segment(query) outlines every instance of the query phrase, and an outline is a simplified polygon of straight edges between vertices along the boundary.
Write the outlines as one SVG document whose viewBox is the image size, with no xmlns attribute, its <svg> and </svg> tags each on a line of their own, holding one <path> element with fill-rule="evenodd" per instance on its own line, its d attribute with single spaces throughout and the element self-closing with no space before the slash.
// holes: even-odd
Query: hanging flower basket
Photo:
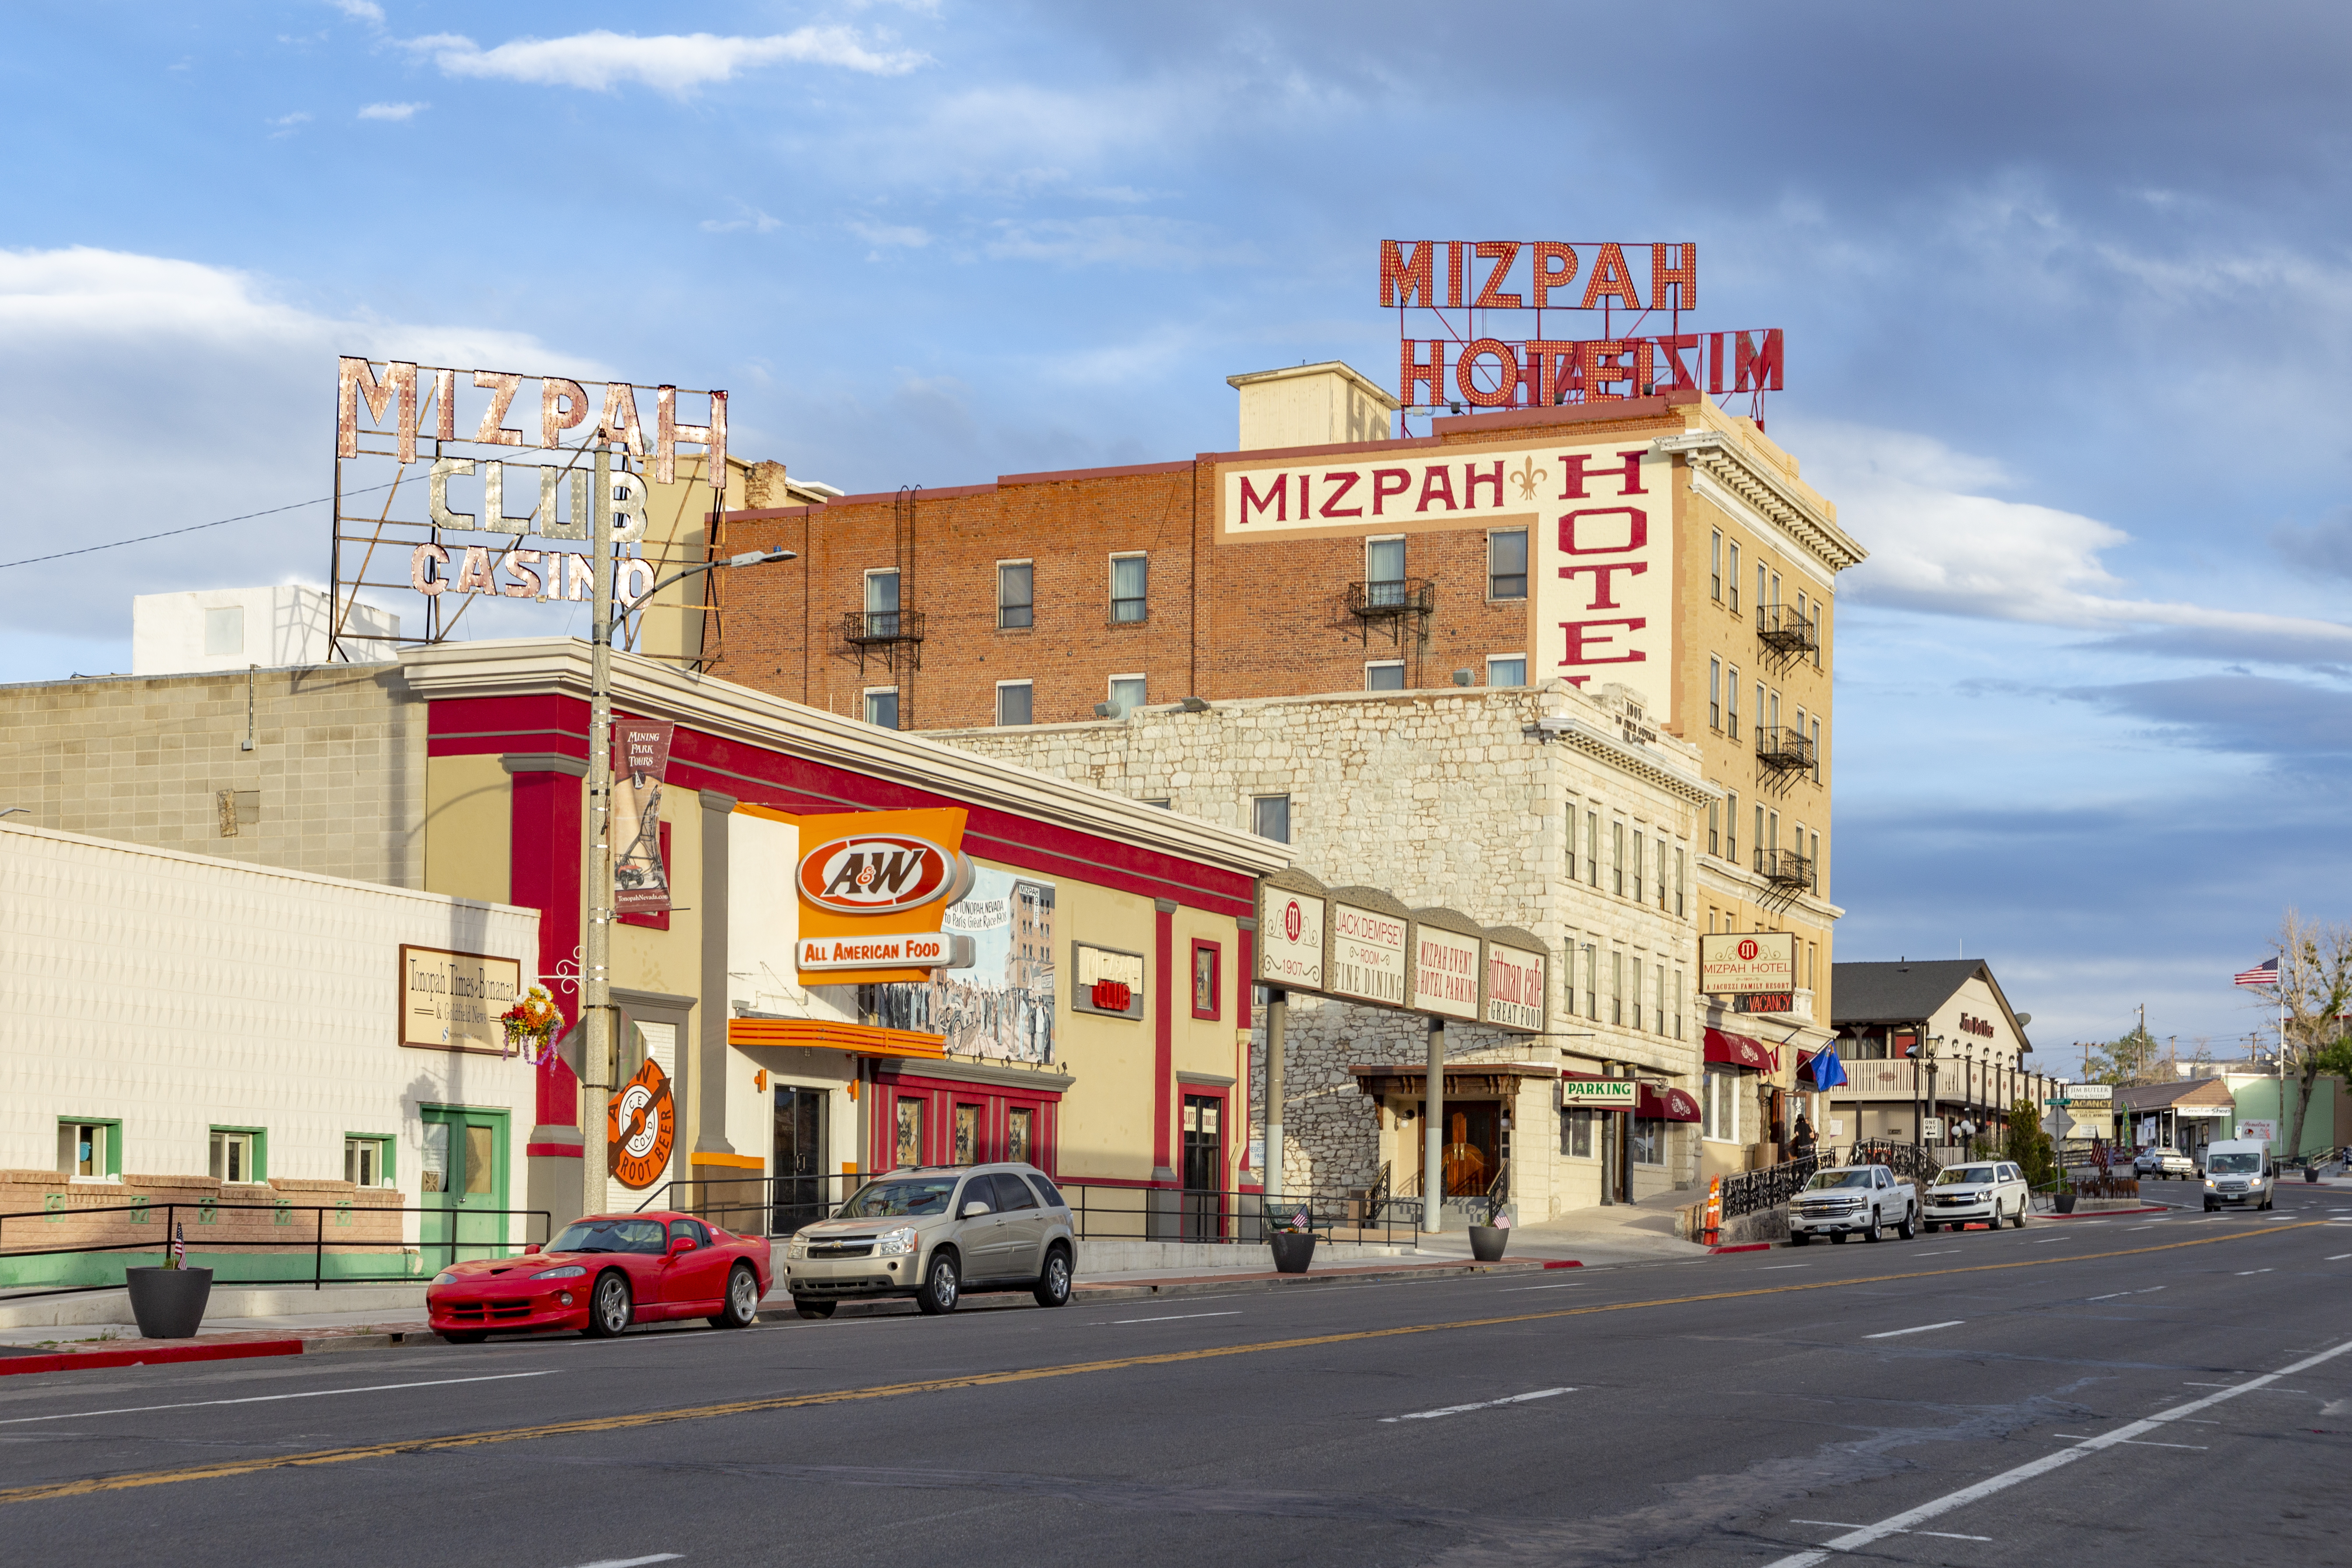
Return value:
<svg viewBox="0 0 2352 1568">
<path fill-rule="evenodd" d="M 540 1066 L 551 1058 L 553 1042 L 564 1021 L 546 988 L 533 984 L 520 1001 L 500 1016 L 508 1055 L 520 1054 L 528 1065 Z"/>
</svg>

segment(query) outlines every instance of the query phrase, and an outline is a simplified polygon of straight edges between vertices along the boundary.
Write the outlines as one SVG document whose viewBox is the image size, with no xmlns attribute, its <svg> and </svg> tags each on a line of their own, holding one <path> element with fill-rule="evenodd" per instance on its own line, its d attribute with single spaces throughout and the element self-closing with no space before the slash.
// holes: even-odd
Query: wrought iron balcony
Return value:
<svg viewBox="0 0 2352 1568">
<path fill-rule="evenodd" d="M 1351 582 L 1348 589 L 1348 613 L 1369 619 L 1430 615 L 1434 608 L 1434 582 L 1420 578 Z"/>
<path fill-rule="evenodd" d="M 1755 752 L 1759 764 L 1776 773 L 1800 773 L 1809 771 L 1815 765 L 1815 752 L 1812 741 L 1797 727 L 1757 725 L 1754 730 Z"/>
<path fill-rule="evenodd" d="M 1789 850 L 1758 849 L 1755 853 L 1755 871 L 1775 889 L 1801 890 L 1812 885 L 1813 864 L 1810 857 Z"/>
<path fill-rule="evenodd" d="M 843 634 L 845 643 L 859 647 L 904 642 L 919 643 L 924 638 L 924 614 L 914 610 L 850 612 L 844 616 Z"/>
<path fill-rule="evenodd" d="M 1772 652 L 1791 658 L 1811 654 L 1819 646 L 1818 622 L 1790 606 L 1778 604 L 1759 604 L 1757 608 L 1759 642 Z"/>
</svg>

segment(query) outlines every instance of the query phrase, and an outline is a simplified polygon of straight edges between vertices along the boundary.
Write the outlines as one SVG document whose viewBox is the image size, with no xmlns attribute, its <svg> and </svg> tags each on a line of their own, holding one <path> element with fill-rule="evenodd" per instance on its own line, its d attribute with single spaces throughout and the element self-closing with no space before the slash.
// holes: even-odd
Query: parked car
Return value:
<svg viewBox="0 0 2352 1568">
<path fill-rule="evenodd" d="M 2196 1163 L 2188 1155 L 2171 1148 L 2152 1147 L 2141 1152 L 2134 1163 L 2134 1170 L 2137 1176 L 2192 1177 L 2198 1173 Z"/>
<path fill-rule="evenodd" d="M 435 1275 L 426 1292 L 429 1326 L 450 1343 L 478 1343 L 492 1331 L 576 1330 L 596 1337 L 616 1336 L 636 1322 L 706 1316 L 715 1328 L 741 1328 L 752 1323 L 772 1277 L 767 1240 L 733 1235 L 693 1215 L 668 1211 L 586 1216 L 565 1227 L 542 1248 L 532 1247 L 520 1257 L 460 1261 Z"/>
<path fill-rule="evenodd" d="M 2015 1227 L 2024 1226 L 2031 1192 L 2019 1167 L 2011 1162 L 1998 1161 L 1948 1167 L 1940 1171 L 1929 1188 L 1922 1221 L 1925 1231 L 1931 1234 L 1943 1225 L 1958 1231 L 1970 1223 L 1982 1223 L 1996 1230 L 2005 1219 Z"/>
<path fill-rule="evenodd" d="M 902 1168 L 867 1182 L 828 1219 L 801 1229 L 786 1246 L 783 1280 L 801 1317 L 829 1318 L 841 1300 L 911 1297 L 927 1315 L 950 1312 L 964 1293 L 1026 1289 L 1042 1307 L 1061 1307 L 1070 1297 L 1076 1264 L 1076 1244 L 1069 1207 L 1052 1180 L 1032 1164 L 1012 1163 L 983 1165 Z"/>
<path fill-rule="evenodd" d="M 2239 1205 L 2252 1204 L 2263 1211 L 2273 1207 L 2273 1175 L 2267 1163 L 2267 1145 L 2258 1140 L 2219 1141 L 2207 1148 L 2203 1188 L 2203 1209 L 2210 1213 L 2225 1203 Z"/>
<path fill-rule="evenodd" d="M 1914 1237 L 1917 1216 L 1915 1188 L 1906 1181 L 1898 1181 L 1889 1168 L 1879 1164 L 1831 1168 L 1817 1173 L 1790 1205 L 1790 1243 L 1804 1246 L 1815 1236 L 1827 1235 L 1834 1244 L 1843 1244 L 1851 1234 L 1875 1242 L 1889 1226 L 1906 1241 Z"/>
</svg>

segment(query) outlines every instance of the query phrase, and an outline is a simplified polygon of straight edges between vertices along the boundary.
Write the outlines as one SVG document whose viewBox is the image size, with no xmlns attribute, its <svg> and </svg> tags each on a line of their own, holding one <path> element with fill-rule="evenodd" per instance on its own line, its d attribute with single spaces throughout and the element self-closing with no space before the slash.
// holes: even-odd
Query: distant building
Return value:
<svg viewBox="0 0 2352 1568">
<path fill-rule="evenodd" d="M 356 601 L 347 606 L 345 626 L 331 629 L 332 602 L 326 592 L 295 584 L 271 586 L 207 589 L 133 596 L 132 675 L 148 676 L 330 664 L 330 631 L 339 629 L 347 658 L 358 662 L 393 658 L 393 645 L 373 640 L 399 636 L 399 616 Z"/>
<path fill-rule="evenodd" d="M 2032 1047 L 2024 1032 L 2032 1015 L 2013 1012 L 1989 965 L 1981 961 L 1842 962 L 1832 966 L 1834 1046 L 1844 1066 L 1847 1084 L 1812 1096 L 1821 1109 L 1814 1126 L 1824 1142 L 1843 1143 L 1874 1137 L 1908 1142 L 1917 1139 L 1922 1115 L 1987 1121 L 1999 1119 L 2021 1098 L 2041 1106 L 2050 1080 L 2025 1064 Z"/>
</svg>

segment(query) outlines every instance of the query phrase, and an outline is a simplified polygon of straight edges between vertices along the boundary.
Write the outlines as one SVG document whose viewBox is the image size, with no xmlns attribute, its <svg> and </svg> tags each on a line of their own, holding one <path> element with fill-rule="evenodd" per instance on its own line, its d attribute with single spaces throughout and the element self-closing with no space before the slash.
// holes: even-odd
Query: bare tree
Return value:
<svg viewBox="0 0 2352 1568">
<path fill-rule="evenodd" d="M 2302 1129 L 2315 1080 L 2340 1053 L 2336 1048 L 2342 1031 L 2341 1016 L 2352 1008 L 2352 924 L 2310 921 L 2290 907 L 2271 946 L 2279 964 L 2279 979 L 2273 984 L 2253 988 L 2280 1020 L 2284 1080 L 2290 1076 L 2296 1081 L 2296 1098 L 2291 1113 L 2282 1107 L 2289 1121 L 2280 1153 L 2290 1160 L 2299 1153 Z"/>
<path fill-rule="evenodd" d="M 2084 1044 L 2084 1080 L 2105 1083 L 2120 1088 L 2166 1080 L 2157 1070 L 2159 1044 L 2141 1025 L 2113 1041 Z"/>
</svg>

